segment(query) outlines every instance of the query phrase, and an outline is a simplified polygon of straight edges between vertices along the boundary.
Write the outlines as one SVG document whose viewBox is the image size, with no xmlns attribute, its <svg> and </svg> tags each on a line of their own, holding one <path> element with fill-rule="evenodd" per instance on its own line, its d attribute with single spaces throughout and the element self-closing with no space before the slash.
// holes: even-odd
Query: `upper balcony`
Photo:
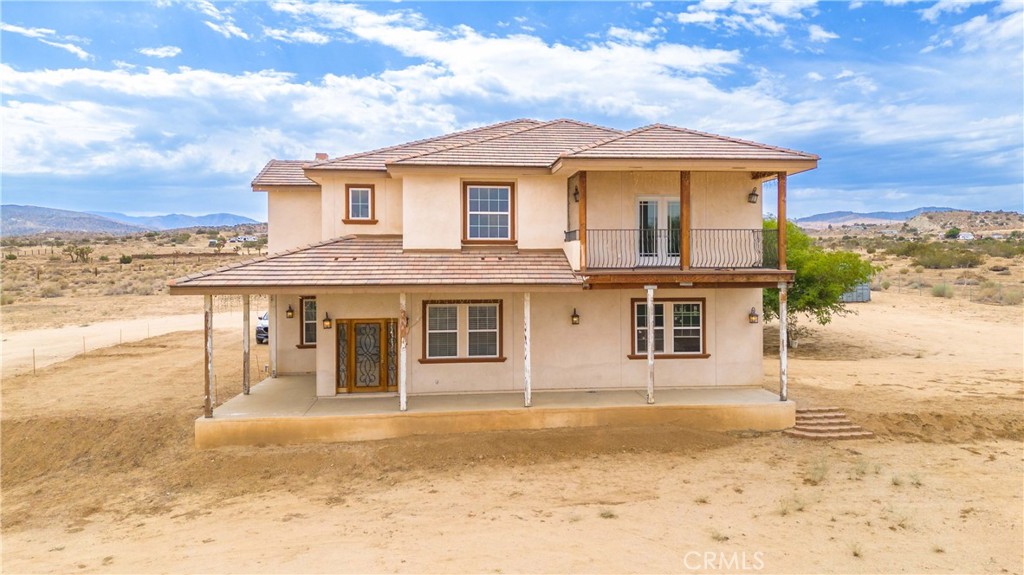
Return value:
<svg viewBox="0 0 1024 575">
<path fill-rule="evenodd" d="M 584 268 L 592 272 L 599 270 L 633 270 L 654 268 L 717 270 L 754 269 L 778 269 L 778 230 L 748 229 L 692 229 L 685 238 L 679 229 L 588 229 L 586 233 Z M 567 242 L 579 238 L 579 230 L 566 233 Z M 689 255 L 685 266 L 682 257 L 684 250 Z"/>
</svg>

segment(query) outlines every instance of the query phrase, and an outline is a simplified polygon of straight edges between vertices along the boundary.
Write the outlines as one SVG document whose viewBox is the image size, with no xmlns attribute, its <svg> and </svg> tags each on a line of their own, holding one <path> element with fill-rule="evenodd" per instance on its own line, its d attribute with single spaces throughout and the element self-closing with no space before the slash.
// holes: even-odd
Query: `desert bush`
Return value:
<svg viewBox="0 0 1024 575">
<path fill-rule="evenodd" d="M 931 296 L 936 297 L 952 298 L 954 294 L 954 291 L 952 286 L 948 284 L 944 283 L 933 285 L 931 289 Z"/>
<path fill-rule="evenodd" d="M 884 290 L 888 290 L 891 286 L 891 282 L 890 282 L 886 280 L 881 283 L 881 288 Z"/>
<path fill-rule="evenodd" d="M 13 304 L 15 300 L 12 294 L 6 293 L 0 294 L 0 306 L 3 306 Z"/>
<path fill-rule="evenodd" d="M 8 253 L 4 255 L 5 260 L 17 260 L 17 255 L 13 253 Z"/>
<path fill-rule="evenodd" d="M 63 294 L 62 288 L 58 284 L 52 283 L 48 283 L 40 288 L 39 296 L 43 298 L 50 298 L 61 297 Z"/>
<path fill-rule="evenodd" d="M 98 258 L 98 260 L 101 262 L 109 262 L 109 256 L 103 255 Z"/>
<path fill-rule="evenodd" d="M 119 259 L 119 263 L 123 265 L 132 263 L 133 259 L 132 255 L 128 255 L 122 254 Z"/>
</svg>

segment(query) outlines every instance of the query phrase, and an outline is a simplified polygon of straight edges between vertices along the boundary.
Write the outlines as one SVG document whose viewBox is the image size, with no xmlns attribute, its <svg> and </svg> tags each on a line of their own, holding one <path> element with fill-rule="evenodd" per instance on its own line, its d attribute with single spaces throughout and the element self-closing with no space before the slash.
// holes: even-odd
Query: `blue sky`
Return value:
<svg viewBox="0 0 1024 575">
<path fill-rule="evenodd" d="M 250 192 L 249 183 L 268 159 L 312 159 L 317 151 L 340 155 L 519 117 L 546 119 L 567 117 L 624 129 L 660 122 L 819 153 L 819 169 L 790 179 L 790 214 L 796 217 L 832 210 L 901 210 L 924 206 L 1024 211 L 1024 1 L 817 2 L 813 0 L 596 3 L 445 3 L 221 2 L 164 0 L 155 2 L 3 2 L 0 6 L 0 91 L 2 95 L 2 202 L 81 210 L 118 211 L 133 214 L 230 212 L 265 220 L 266 195 Z"/>
</svg>

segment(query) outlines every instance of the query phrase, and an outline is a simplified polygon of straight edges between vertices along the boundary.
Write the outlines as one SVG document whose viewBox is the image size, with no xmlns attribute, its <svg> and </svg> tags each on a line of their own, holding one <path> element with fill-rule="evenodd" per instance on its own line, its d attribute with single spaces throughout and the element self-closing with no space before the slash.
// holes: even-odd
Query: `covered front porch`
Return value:
<svg viewBox="0 0 1024 575">
<path fill-rule="evenodd" d="M 691 428 L 719 431 L 738 430 L 775 431 L 791 427 L 795 420 L 795 403 L 779 400 L 778 394 L 758 387 L 736 387 L 659 389 L 657 404 L 649 404 L 646 390 L 535 391 L 531 407 L 524 407 L 522 393 L 432 394 L 411 396 L 402 412 L 397 394 L 317 397 L 315 375 L 271 377 L 251 387 L 250 393 L 236 396 L 213 410 L 213 416 L 196 419 L 195 439 L 198 449 L 234 445 L 259 445 L 374 440 L 408 436 L 490 431 L 629 425 L 675 424 Z"/>
</svg>

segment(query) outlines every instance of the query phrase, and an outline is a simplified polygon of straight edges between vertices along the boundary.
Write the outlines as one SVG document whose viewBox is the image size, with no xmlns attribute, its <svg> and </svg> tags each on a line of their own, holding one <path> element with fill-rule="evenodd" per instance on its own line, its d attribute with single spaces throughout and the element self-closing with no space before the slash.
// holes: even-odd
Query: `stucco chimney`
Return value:
<svg viewBox="0 0 1024 575">
<path fill-rule="evenodd" d="M 324 161 L 328 160 L 328 153 L 319 152 L 315 154 L 315 159 L 318 161 Z"/>
</svg>

